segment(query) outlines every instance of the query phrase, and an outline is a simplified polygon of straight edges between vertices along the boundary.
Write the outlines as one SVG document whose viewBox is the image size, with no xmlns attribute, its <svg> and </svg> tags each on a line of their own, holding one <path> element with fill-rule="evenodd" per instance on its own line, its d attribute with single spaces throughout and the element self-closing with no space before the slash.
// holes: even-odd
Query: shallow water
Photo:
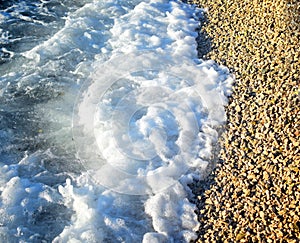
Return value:
<svg viewBox="0 0 300 243">
<path fill-rule="evenodd" d="M 218 66 L 212 61 L 197 60 L 197 44 L 195 40 L 202 10 L 176 1 L 155 0 L 149 1 L 92 1 L 13 1 L 1 3 L 0 22 L 1 35 L 0 128 L 1 195 L 0 220 L 0 241 L 13 242 L 142 242 L 187 242 L 196 237 L 197 217 L 194 212 L 195 206 L 188 199 L 194 197 L 187 185 L 203 175 L 217 139 L 216 127 L 225 121 L 224 106 L 232 81 L 227 68 Z"/>
</svg>

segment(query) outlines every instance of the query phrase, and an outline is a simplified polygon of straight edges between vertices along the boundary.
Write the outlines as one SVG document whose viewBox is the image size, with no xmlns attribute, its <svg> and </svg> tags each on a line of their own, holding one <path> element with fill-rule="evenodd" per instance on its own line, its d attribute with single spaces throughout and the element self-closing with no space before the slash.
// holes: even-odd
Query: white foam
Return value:
<svg viewBox="0 0 300 243">
<path fill-rule="evenodd" d="M 37 211 L 41 213 L 48 204 L 64 206 L 65 215 L 61 219 L 54 242 L 189 242 L 197 237 L 195 231 L 198 227 L 197 216 L 194 212 L 196 206 L 187 200 L 193 195 L 187 185 L 202 176 L 212 152 L 212 147 L 218 136 L 214 126 L 222 124 L 225 120 L 224 106 L 232 81 L 226 68 L 217 66 L 213 61 L 201 61 L 197 59 L 196 29 L 199 25 L 195 7 L 176 1 L 159 0 L 137 1 L 110 1 L 89 2 L 81 8 L 68 16 L 64 27 L 47 41 L 25 53 L 27 70 L 20 80 L 18 86 L 32 88 L 31 82 L 40 82 L 41 72 L 63 78 L 58 96 L 46 103 L 35 105 L 34 109 L 50 125 L 41 129 L 41 136 L 67 151 L 72 151 L 72 140 L 70 133 L 72 121 L 78 157 L 82 160 L 86 170 L 80 171 L 80 176 L 67 170 L 57 176 L 57 188 L 45 185 L 51 181 L 51 174 L 44 168 L 48 165 L 41 158 L 47 157 L 51 162 L 62 159 L 52 154 L 51 149 L 30 155 L 16 165 L 3 166 L 2 191 L 1 221 L 3 235 L 11 235 L 12 239 L 27 240 L 37 236 L 29 221 Z M 33 166 L 23 174 L 19 171 L 27 166 Z M 70 161 L 62 168 L 71 168 L 74 161 Z M 72 107 L 78 93 L 77 99 L 72 119 Z M 66 182 L 61 184 L 61 178 L 67 178 Z M 67 214 L 68 210 L 72 211 L 71 218 Z M 58 84 L 49 82 L 48 86 Z M 83 84 L 81 91 L 79 84 Z"/>
</svg>

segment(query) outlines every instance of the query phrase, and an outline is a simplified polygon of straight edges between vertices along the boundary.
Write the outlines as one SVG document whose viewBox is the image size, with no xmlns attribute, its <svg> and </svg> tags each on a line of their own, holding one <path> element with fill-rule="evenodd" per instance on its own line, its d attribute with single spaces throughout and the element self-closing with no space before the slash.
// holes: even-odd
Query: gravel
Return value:
<svg viewBox="0 0 300 243">
<path fill-rule="evenodd" d="M 202 55 L 203 48 L 199 48 L 200 57 L 214 60 L 229 67 L 237 79 L 227 107 L 227 125 L 220 141 L 221 148 L 219 155 L 220 161 L 206 180 L 198 183 L 198 214 L 200 225 L 198 232 L 199 237 L 198 242 L 300 242 L 300 236 L 300 167 L 299 137 L 300 133 L 300 90 L 299 86 L 300 54 L 299 42 L 300 38 L 300 2 L 295 0 L 191 0 L 190 2 L 208 9 L 206 16 L 208 20 L 201 30 L 201 35 L 205 37 L 206 47 L 210 48 L 209 52 Z"/>
</svg>

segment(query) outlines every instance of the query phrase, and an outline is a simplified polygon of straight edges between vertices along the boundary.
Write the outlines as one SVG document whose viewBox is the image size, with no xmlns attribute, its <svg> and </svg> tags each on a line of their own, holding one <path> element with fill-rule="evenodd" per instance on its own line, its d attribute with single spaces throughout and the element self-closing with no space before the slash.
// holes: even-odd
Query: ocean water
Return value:
<svg viewBox="0 0 300 243">
<path fill-rule="evenodd" d="M 17 1 L 0 2 L 0 206 L 0 242 L 189 242 L 197 237 L 195 233 L 198 226 L 192 192 L 188 185 L 204 176 L 218 138 L 217 128 L 226 121 L 224 109 L 233 79 L 226 67 L 216 65 L 212 60 L 205 61 L 198 59 L 196 39 L 203 10 L 179 1 L 155 0 L 114 1 L 110 0 L 62 1 L 51 0 L 37 1 Z"/>
</svg>

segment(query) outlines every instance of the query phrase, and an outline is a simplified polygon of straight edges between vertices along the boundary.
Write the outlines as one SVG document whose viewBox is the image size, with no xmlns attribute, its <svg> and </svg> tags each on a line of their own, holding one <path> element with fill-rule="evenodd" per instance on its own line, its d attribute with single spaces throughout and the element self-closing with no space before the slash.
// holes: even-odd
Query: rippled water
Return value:
<svg viewBox="0 0 300 243">
<path fill-rule="evenodd" d="M 202 10 L 176 1 L 157 0 L 147 1 L 18 1 L 0 2 L 0 44 L 1 56 L 0 75 L 0 162 L 1 167 L 0 242 L 187 242 L 196 237 L 197 217 L 194 212 L 195 206 L 187 199 L 193 196 L 187 184 L 203 175 L 217 139 L 216 127 L 225 121 L 224 106 L 232 81 L 227 68 L 217 66 L 214 62 L 198 60 L 196 37 Z"/>
</svg>

